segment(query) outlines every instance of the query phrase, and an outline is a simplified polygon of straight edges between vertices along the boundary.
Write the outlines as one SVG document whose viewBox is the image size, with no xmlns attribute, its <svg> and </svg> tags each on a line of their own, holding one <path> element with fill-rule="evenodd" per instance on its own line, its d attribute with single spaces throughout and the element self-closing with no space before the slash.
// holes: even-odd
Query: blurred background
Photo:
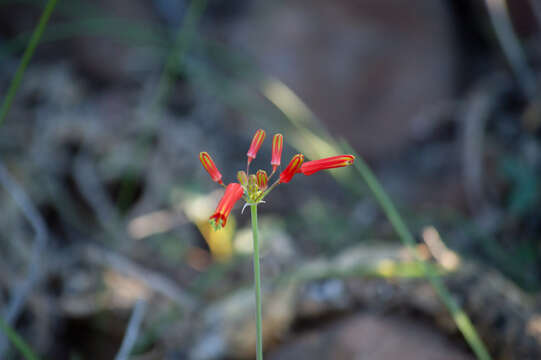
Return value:
<svg viewBox="0 0 541 360">
<path fill-rule="evenodd" d="M 541 3 L 537 0 L 358 0 L 297 0 L 268 2 L 261 0 L 59 0 L 16 92 L 8 90 L 46 3 L 38 0 L 0 0 L 0 10 L 0 182 L 0 314 L 42 358 L 53 359 L 253 359 L 255 347 L 249 215 L 237 205 L 225 229 L 214 233 L 207 221 L 223 192 L 199 164 L 198 152 L 208 150 L 228 183 L 245 167 L 245 155 L 255 129 L 265 128 L 268 137 L 251 169 L 269 169 L 271 137 L 276 131 L 284 134 L 283 164 L 300 151 L 310 159 L 346 152 L 335 145 L 348 142 L 373 169 L 413 233 L 420 253 L 444 275 L 444 281 L 473 321 L 495 359 L 541 359 L 541 221 L 540 217 L 541 151 Z M 262 243 L 265 348 L 268 359 L 474 359 L 451 318 L 405 250 L 359 173 L 350 168 L 300 177 L 276 189 L 259 208 Z M 2 336 L 0 340 L 0 359 L 20 359 L 16 349 Z M 118 353 L 124 340 L 127 354 Z"/>
</svg>

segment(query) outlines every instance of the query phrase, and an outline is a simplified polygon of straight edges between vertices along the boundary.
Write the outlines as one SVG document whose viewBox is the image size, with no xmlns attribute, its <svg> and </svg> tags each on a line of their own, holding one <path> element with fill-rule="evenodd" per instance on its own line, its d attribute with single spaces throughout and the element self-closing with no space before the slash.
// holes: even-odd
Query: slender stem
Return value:
<svg viewBox="0 0 541 360">
<path fill-rule="evenodd" d="M 0 108 L 0 125 L 3 123 L 8 113 L 16 93 L 19 87 L 26 68 L 27 67 L 42 36 L 48 21 L 56 5 L 57 0 L 49 0 L 41 16 L 38 24 L 32 35 L 29 43 L 24 53 L 21 61 L 11 82 L 5 98 Z"/>
<path fill-rule="evenodd" d="M 0 331 L 3 332 L 12 343 L 15 348 L 21 353 L 26 360 L 38 360 L 37 356 L 26 342 L 17 334 L 15 330 L 6 323 L 2 317 L 0 317 Z"/>
<path fill-rule="evenodd" d="M 268 178 L 269 183 L 271 179 L 276 172 L 276 168 L 273 168 L 273 169 Z"/>
<path fill-rule="evenodd" d="M 349 144 L 343 142 L 344 147 L 350 153 L 356 156 L 354 166 L 363 178 L 367 185 L 385 213 L 391 224 L 401 239 L 408 249 L 413 258 L 418 262 L 421 268 L 434 290 L 447 308 L 465 339 L 479 360 L 490 360 L 492 359 L 485 346 L 468 316 L 453 297 L 443 282 L 436 270 L 424 261 L 415 247 L 415 242 L 414 237 L 395 207 L 393 203 L 369 167 L 359 155 L 355 153 Z"/>
<path fill-rule="evenodd" d="M 254 284 L 256 307 L 256 329 L 257 341 L 256 346 L 257 360 L 263 360 L 262 335 L 262 321 L 261 292 L 260 269 L 260 258 L 259 243 L 258 236 L 259 238 L 257 216 L 257 204 L 251 205 L 251 214 L 253 238 L 253 257 L 254 279 Z"/>
</svg>

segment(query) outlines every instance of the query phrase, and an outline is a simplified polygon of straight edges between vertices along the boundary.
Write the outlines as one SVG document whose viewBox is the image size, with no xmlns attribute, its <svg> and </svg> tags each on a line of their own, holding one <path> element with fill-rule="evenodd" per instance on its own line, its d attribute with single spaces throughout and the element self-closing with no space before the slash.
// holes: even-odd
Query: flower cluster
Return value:
<svg viewBox="0 0 541 360">
<path fill-rule="evenodd" d="M 283 146 L 283 137 L 280 133 L 274 135 L 272 143 L 272 154 L 271 161 L 272 171 L 268 177 L 266 170 L 259 170 L 254 174 L 249 173 L 250 164 L 255 158 L 266 136 L 264 129 L 258 129 L 254 135 L 247 154 L 247 162 L 246 171 L 238 171 L 237 176 L 238 181 L 225 185 L 222 180 L 222 176 L 209 154 L 205 152 L 200 152 L 200 160 L 204 168 L 210 175 L 212 180 L 225 187 L 225 192 L 210 220 L 216 229 L 220 229 L 226 225 L 229 214 L 237 201 L 243 197 L 248 205 L 254 205 L 262 201 L 274 187 L 281 183 L 289 183 L 295 174 L 300 173 L 309 176 L 321 170 L 343 167 L 353 164 L 355 157 L 351 155 L 341 155 L 312 161 L 304 162 L 304 157 L 301 153 L 294 155 L 288 165 L 279 175 L 275 182 L 269 186 L 269 182 L 280 165 Z"/>
</svg>

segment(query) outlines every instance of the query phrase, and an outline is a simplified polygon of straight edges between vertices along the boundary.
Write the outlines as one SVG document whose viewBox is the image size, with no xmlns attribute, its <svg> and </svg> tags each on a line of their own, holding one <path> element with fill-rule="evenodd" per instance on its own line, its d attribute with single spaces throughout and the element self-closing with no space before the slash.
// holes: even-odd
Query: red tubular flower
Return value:
<svg viewBox="0 0 541 360">
<path fill-rule="evenodd" d="M 210 218 L 210 220 L 214 225 L 217 229 L 224 227 L 227 223 L 227 219 L 234 205 L 243 195 L 244 191 L 241 185 L 237 183 L 230 183 L 226 188 L 225 192 L 223 196 L 218 204 L 214 213 Z"/>
<path fill-rule="evenodd" d="M 310 175 L 321 170 L 343 167 L 348 166 L 353 164 L 355 157 L 352 155 L 340 155 L 327 158 L 311 161 L 306 162 L 301 165 L 300 171 L 305 175 Z"/>
<path fill-rule="evenodd" d="M 301 154 L 296 154 L 291 160 L 289 164 L 286 168 L 280 175 L 279 183 L 286 183 L 290 182 L 292 178 L 299 170 L 304 160 L 304 156 Z"/>
<path fill-rule="evenodd" d="M 266 189 L 268 185 L 268 179 L 266 171 L 262 170 L 258 170 L 256 174 L 256 178 L 257 184 L 259 190 L 262 191 Z"/>
<path fill-rule="evenodd" d="M 272 153 L 271 164 L 273 168 L 273 172 L 275 172 L 277 167 L 280 166 L 281 160 L 281 155 L 283 147 L 283 138 L 282 134 L 275 134 L 273 138 L 272 147 Z"/>
<path fill-rule="evenodd" d="M 248 161 L 248 165 L 252 160 L 256 158 L 256 155 L 260 148 L 265 138 L 266 134 L 264 130 L 260 129 L 258 130 L 257 130 L 253 137 L 250 147 L 247 153 Z"/>
<path fill-rule="evenodd" d="M 211 176 L 212 180 L 220 184 L 223 184 L 222 180 L 222 176 L 215 165 L 215 164 L 210 156 L 207 152 L 201 152 L 199 156 L 201 162 L 203 166 L 209 174 Z"/>
</svg>

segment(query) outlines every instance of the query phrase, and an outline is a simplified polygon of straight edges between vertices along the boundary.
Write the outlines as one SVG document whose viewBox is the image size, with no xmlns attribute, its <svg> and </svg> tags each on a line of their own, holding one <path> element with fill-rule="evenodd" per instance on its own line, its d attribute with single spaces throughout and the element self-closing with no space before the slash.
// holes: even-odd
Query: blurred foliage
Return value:
<svg viewBox="0 0 541 360">
<path fill-rule="evenodd" d="M 528 212 L 539 206 L 539 184 L 541 184 L 541 180 L 533 167 L 529 166 L 522 160 L 508 156 L 501 160 L 501 173 L 508 182 L 510 186 L 509 195 L 507 201 L 507 206 L 511 215 L 519 217 L 523 216 Z"/>
</svg>

